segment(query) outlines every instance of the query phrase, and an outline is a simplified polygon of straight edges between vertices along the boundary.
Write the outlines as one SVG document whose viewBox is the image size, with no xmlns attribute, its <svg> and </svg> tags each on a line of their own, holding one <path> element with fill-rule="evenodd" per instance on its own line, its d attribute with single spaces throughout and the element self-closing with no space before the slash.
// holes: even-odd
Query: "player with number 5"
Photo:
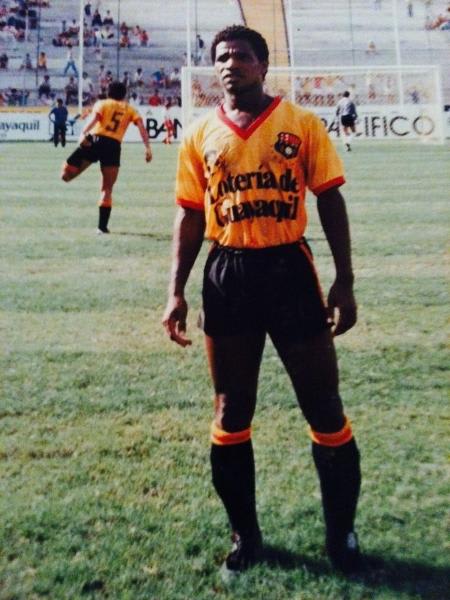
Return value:
<svg viewBox="0 0 450 600">
<path fill-rule="evenodd" d="M 69 157 L 63 166 L 61 176 L 64 181 L 68 182 L 75 178 L 93 163 L 99 161 L 102 175 L 99 205 L 99 219 L 97 233 L 102 234 L 109 233 L 108 225 L 112 206 L 112 190 L 118 176 L 120 166 L 121 144 L 130 122 L 137 126 L 145 147 L 145 160 L 149 163 L 152 159 L 152 152 L 147 131 L 140 115 L 125 99 L 127 90 L 123 83 L 114 80 L 109 86 L 107 99 L 97 101 L 93 107 L 91 119 L 82 130 L 79 141 L 79 145 Z"/>
</svg>

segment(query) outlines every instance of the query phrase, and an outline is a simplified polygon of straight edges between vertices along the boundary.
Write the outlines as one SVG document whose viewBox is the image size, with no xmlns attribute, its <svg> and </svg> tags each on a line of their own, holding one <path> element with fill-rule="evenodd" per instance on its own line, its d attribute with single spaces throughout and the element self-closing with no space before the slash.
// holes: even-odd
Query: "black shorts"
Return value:
<svg viewBox="0 0 450 600">
<path fill-rule="evenodd" d="M 203 285 L 203 308 L 202 323 L 205 333 L 210 336 L 227 336 L 259 331 L 267 332 L 274 339 L 285 341 L 301 341 L 329 327 L 325 306 L 316 272 L 313 264 L 311 252 L 306 242 L 303 240 L 297 243 L 261 249 L 235 249 L 213 245 L 205 265 Z"/>
<path fill-rule="evenodd" d="M 352 115 L 341 116 L 341 124 L 344 126 L 349 127 L 353 127 L 355 123 L 355 119 Z"/>
<path fill-rule="evenodd" d="M 92 163 L 100 161 L 101 166 L 120 166 L 121 146 L 120 142 L 112 138 L 104 136 L 92 136 L 92 143 L 88 146 L 78 146 L 74 152 L 68 157 L 67 162 L 68 164 L 79 168 L 84 160 Z"/>
</svg>

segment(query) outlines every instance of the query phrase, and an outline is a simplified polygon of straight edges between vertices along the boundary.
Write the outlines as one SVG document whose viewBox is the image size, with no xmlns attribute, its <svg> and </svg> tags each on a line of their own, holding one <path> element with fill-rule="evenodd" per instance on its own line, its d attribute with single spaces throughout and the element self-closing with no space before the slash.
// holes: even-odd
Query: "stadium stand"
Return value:
<svg viewBox="0 0 450 600">
<path fill-rule="evenodd" d="M 145 104 L 156 86 L 163 96 L 179 96 L 179 81 L 170 81 L 169 75 L 186 64 L 188 51 L 186 25 L 189 19 L 191 28 L 190 51 L 193 65 L 199 61 L 198 36 L 204 41 L 207 49 L 215 32 L 227 24 L 243 23 L 262 29 L 251 3 L 240 0 L 191 0 L 191 15 L 186 14 L 186 0 L 154 0 L 149 9 L 143 10 L 142 0 L 110 0 L 93 2 L 91 15 L 85 17 L 84 69 L 92 81 L 96 95 L 101 90 L 99 68 L 102 63 L 114 77 L 134 74 L 139 66 L 143 71 L 143 84 L 136 90 L 131 82 L 130 89 L 137 93 L 141 102 Z M 316 2 L 301 0 L 262 0 L 258 3 L 259 13 L 265 23 L 264 32 L 270 43 L 273 63 L 284 65 L 289 54 L 294 66 L 371 65 L 395 65 L 397 58 L 393 21 L 393 2 L 383 2 L 379 10 L 368 0 L 323 0 Z M 38 89 L 44 74 L 49 75 L 52 89 L 51 97 L 62 95 L 72 73 L 63 74 L 67 59 L 66 40 L 73 42 L 76 61 L 79 53 L 77 33 L 69 35 L 70 27 L 78 27 L 80 5 L 78 0 L 36 0 L 28 2 L 28 20 L 24 11 L 25 0 L 2 0 L 0 12 L 0 101 L 30 105 L 39 104 Z M 450 103 L 450 70 L 448 2 L 415 0 L 412 17 L 407 10 L 406 3 L 398 2 L 398 20 L 401 60 L 403 64 L 438 64 L 442 69 L 444 102 Z M 96 6 L 103 17 L 109 10 L 113 21 L 108 28 L 91 26 Z M 36 69 L 40 52 L 46 53 L 47 68 Z M 27 53 L 31 56 L 32 69 L 20 68 Z M 282 12 L 284 4 L 285 19 L 268 19 L 265 15 Z M 16 18 L 21 25 L 18 35 L 7 23 Z M 160 81 L 156 81 L 156 74 L 162 68 L 164 73 Z M 201 58 L 208 64 L 210 54 L 206 51 Z M 373 51 L 368 51 L 368 42 L 373 42 Z M 291 16 L 286 12 L 290 5 L 292 9 Z"/>
</svg>

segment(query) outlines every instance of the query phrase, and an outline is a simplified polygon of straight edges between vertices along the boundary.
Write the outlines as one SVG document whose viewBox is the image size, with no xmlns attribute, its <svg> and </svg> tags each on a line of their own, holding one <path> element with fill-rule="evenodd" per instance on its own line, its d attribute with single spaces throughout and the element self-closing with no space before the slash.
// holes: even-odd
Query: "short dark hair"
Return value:
<svg viewBox="0 0 450 600">
<path fill-rule="evenodd" d="M 216 48 L 219 43 L 234 40 L 244 40 L 248 42 L 252 48 L 260 62 L 268 62 L 269 58 L 269 50 L 266 41 L 262 35 L 257 31 L 241 25 L 233 25 L 227 27 L 216 34 L 211 45 L 211 58 L 213 63 L 215 62 L 216 52 Z"/>
<path fill-rule="evenodd" d="M 348 97 L 350 96 L 350 92 L 347 90 L 345 91 L 344 91 L 343 95 L 344 97 Z"/>
<path fill-rule="evenodd" d="M 126 85 L 119 81 L 114 81 L 109 84 L 108 89 L 108 97 L 117 100 L 122 100 L 126 97 L 127 91 Z"/>
</svg>

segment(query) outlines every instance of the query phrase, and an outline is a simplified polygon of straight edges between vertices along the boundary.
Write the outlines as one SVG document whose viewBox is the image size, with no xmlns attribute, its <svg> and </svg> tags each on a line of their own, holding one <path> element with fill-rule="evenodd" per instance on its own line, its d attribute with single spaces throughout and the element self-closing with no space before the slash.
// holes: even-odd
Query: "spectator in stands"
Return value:
<svg viewBox="0 0 450 600">
<path fill-rule="evenodd" d="M 110 10 L 108 10 L 107 9 L 106 14 L 103 20 L 103 25 L 107 25 L 112 26 L 114 25 L 114 21 L 110 12 Z"/>
<path fill-rule="evenodd" d="M 103 40 L 100 29 L 98 27 L 94 27 L 93 30 L 93 43 L 94 47 L 99 48 L 103 47 Z"/>
<path fill-rule="evenodd" d="M 406 7 L 408 16 L 411 18 L 414 16 L 414 5 L 413 0 L 406 0 Z"/>
<path fill-rule="evenodd" d="M 11 88 L 10 95 L 7 94 L 8 98 L 8 105 L 19 106 L 26 106 L 28 102 L 29 92 L 28 90 L 23 89 L 19 91 L 15 88 Z"/>
<path fill-rule="evenodd" d="M 102 27 L 103 23 L 100 13 L 98 9 L 97 8 L 94 12 L 92 19 L 91 26 L 94 27 Z"/>
<path fill-rule="evenodd" d="M 91 17 L 92 5 L 90 1 L 89 1 L 85 3 L 84 8 L 84 13 L 86 17 Z"/>
<path fill-rule="evenodd" d="M 132 92 L 130 96 L 129 103 L 131 106 L 136 107 L 140 106 L 141 104 L 141 102 L 136 92 Z"/>
<path fill-rule="evenodd" d="M 366 52 L 367 55 L 374 55 L 378 54 L 377 48 L 375 42 L 372 40 L 370 40 L 367 47 Z"/>
<path fill-rule="evenodd" d="M 130 39 L 129 38 L 128 33 L 121 33 L 120 35 L 119 44 L 121 48 L 129 48 L 131 45 Z"/>
<path fill-rule="evenodd" d="M 42 51 L 39 53 L 37 65 L 38 70 L 47 70 L 47 57 L 46 52 Z"/>
<path fill-rule="evenodd" d="M 386 76 L 384 79 L 383 85 L 384 103 L 389 104 L 393 104 L 397 102 L 396 97 L 395 88 L 396 88 L 394 79 L 390 76 Z"/>
<path fill-rule="evenodd" d="M 12 87 L 8 90 L 10 91 L 5 93 L 6 101 L 8 106 L 16 106 L 20 105 L 20 95 L 17 89 Z"/>
<path fill-rule="evenodd" d="M 20 69 L 21 70 L 33 70 L 33 66 L 30 54 L 28 53 L 27 52 L 21 64 Z"/>
<path fill-rule="evenodd" d="M 100 85 L 101 85 L 101 80 L 105 77 L 106 73 L 105 65 L 102 62 L 99 66 L 98 71 L 96 77 Z"/>
<path fill-rule="evenodd" d="M 136 87 L 140 88 L 144 86 L 144 78 L 143 71 L 141 67 L 138 67 L 133 77 L 133 83 Z"/>
<path fill-rule="evenodd" d="M 174 67 L 170 74 L 169 73 L 168 82 L 170 87 L 180 85 L 181 81 L 181 77 L 180 72 L 178 67 Z"/>
<path fill-rule="evenodd" d="M 196 64 L 201 65 L 205 65 L 206 63 L 206 48 L 205 43 L 200 34 L 196 34 Z"/>
<path fill-rule="evenodd" d="M 114 32 L 110 27 L 109 25 L 105 25 L 102 27 L 101 34 L 103 41 L 113 39 L 114 37 Z"/>
<path fill-rule="evenodd" d="M 51 86 L 50 77 L 47 73 L 44 77 L 42 81 L 38 88 L 38 97 L 39 101 L 45 104 L 50 104 L 52 100 L 52 90 Z"/>
<path fill-rule="evenodd" d="M 78 71 L 75 63 L 72 43 L 68 43 L 67 46 L 67 56 L 66 61 L 67 61 L 63 72 L 63 76 L 66 76 L 70 68 L 71 69 L 72 69 L 74 73 L 75 77 L 78 77 Z"/>
<path fill-rule="evenodd" d="M 145 29 L 141 29 L 139 38 L 139 42 L 141 47 L 145 47 L 148 45 L 149 41 L 149 36 L 146 30 Z"/>
<path fill-rule="evenodd" d="M 151 81 L 155 86 L 160 87 L 166 87 L 166 74 L 164 68 L 165 67 L 161 67 L 151 74 Z"/>
<path fill-rule="evenodd" d="M 437 16 L 433 18 L 429 18 L 427 17 L 425 25 L 425 29 L 429 30 L 442 29 L 448 29 L 448 25 L 450 17 L 445 15 L 441 13 Z M 450 6 L 449 8 L 448 10 L 450 10 Z"/>
<path fill-rule="evenodd" d="M 124 71 L 122 82 L 126 87 L 128 93 L 128 91 L 132 85 L 132 82 L 131 77 L 129 71 Z"/>
<path fill-rule="evenodd" d="M 160 106 L 163 104 L 163 100 L 159 94 L 159 90 L 156 88 L 153 93 L 149 98 L 148 100 L 148 104 L 153 107 Z"/>
<path fill-rule="evenodd" d="M 65 105 L 76 105 L 78 101 L 78 86 L 73 76 L 69 76 L 69 80 L 64 89 L 65 95 Z"/>
<path fill-rule="evenodd" d="M 56 102 L 56 106 L 50 111 L 49 115 L 49 119 L 53 124 L 53 142 L 55 147 L 57 147 L 60 140 L 63 147 L 64 147 L 66 143 L 66 128 L 68 116 L 68 111 L 61 98 L 58 98 Z"/>
<path fill-rule="evenodd" d="M 84 46 L 87 47 L 95 47 L 96 45 L 96 39 L 94 30 L 88 27 L 85 22 L 84 27 L 83 38 Z"/>
<path fill-rule="evenodd" d="M 87 72 L 83 72 L 82 77 L 82 102 L 84 106 L 92 103 L 94 96 L 94 87 L 92 81 Z"/>
<path fill-rule="evenodd" d="M 8 69 L 8 66 L 9 58 L 6 52 L 2 52 L 2 53 L 0 56 L 0 69 Z"/>
<path fill-rule="evenodd" d="M 68 36 L 74 38 L 78 37 L 79 31 L 79 26 L 76 20 L 77 19 L 73 19 L 67 30 Z"/>
<path fill-rule="evenodd" d="M 129 34 L 130 42 L 132 46 L 138 46 L 140 45 L 141 37 L 141 28 L 138 26 L 140 25 L 136 25 L 130 29 Z"/>
<path fill-rule="evenodd" d="M 103 86 L 101 87 L 105 87 L 107 89 L 112 82 L 113 80 L 112 70 L 107 70 L 104 78 L 102 81 Z"/>
<path fill-rule="evenodd" d="M 418 89 L 414 86 L 410 86 L 412 87 L 408 88 L 407 92 L 409 95 L 413 104 L 419 104 L 420 102 L 420 95 Z"/>
</svg>

